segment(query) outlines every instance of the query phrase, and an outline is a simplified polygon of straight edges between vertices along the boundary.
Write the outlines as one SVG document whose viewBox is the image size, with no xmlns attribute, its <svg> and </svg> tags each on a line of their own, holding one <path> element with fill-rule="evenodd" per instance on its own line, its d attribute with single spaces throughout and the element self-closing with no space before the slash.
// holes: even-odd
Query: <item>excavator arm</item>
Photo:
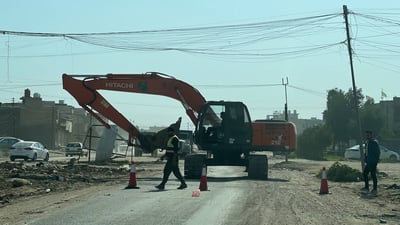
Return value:
<svg viewBox="0 0 400 225">
<path fill-rule="evenodd" d="M 106 90 L 126 92 L 130 92 L 166 96 L 180 101 L 185 109 L 187 114 L 194 124 L 196 124 L 199 110 L 206 101 L 197 89 L 184 82 L 167 75 L 154 72 L 142 74 L 117 74 L 95 75 L 71 75 L 63 74 L 63 88 L 69 92 L 77 101 L 81 106 L 99 120 L 104 126 L 109 127 L 109 123 L 97 114 L 100 114 L 107 119 L 111 121 L 124 130 L 129 134 L 129 145 L 133 137 L 138 137 L 142 147 L 146 151 L 151 151 L 161 146 L 154 146 L 155 141 L 149 140 L 143 137 L 138 129 L 105 99 L 97 90 Z M 181 119 L 179 119 L 174 125 L 179 128 Z"/>
</svg>

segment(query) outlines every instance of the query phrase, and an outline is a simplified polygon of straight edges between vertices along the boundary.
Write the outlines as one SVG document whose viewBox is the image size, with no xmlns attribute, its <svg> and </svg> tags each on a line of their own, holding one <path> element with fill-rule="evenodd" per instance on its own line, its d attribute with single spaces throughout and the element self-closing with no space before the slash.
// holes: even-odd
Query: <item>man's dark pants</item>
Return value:
<svg viewBox="0 0 400 225">
<path fill-rule="evenodd" d="M 368 175 L 370 172 L 373 182 L 373 189 L 377 190 L 377 177 L 376 173 L 377 163 L 367 163 L 364 169 L 363 175 L 365 183 L 365 188 L 369 189 L 369 180 Z"/>
<path fill-rule="evenodd" d="M 163 185 L 167 182 L 169 177 L 171 173 L 172 172 L 178 180 L 184 183 L 184 181 L 183 177 L 180 172 L 178 164 L 178 160 L 176 159 L 168 159 L 164 168 L 163 175 L 163 179 L 161 184 Z"/>
</svg>

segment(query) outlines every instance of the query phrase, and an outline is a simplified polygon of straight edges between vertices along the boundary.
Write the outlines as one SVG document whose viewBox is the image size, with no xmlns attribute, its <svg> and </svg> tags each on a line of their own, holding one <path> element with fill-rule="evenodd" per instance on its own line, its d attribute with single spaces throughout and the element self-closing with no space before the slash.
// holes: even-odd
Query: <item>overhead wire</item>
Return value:
<svg viewBox="0 0 400 225">
<path fill-rule="evenodd" d="M 262 46 L 269 46 L 272 40 L 280 41 L 284 39 L 288 40 L 301 37 L 306 38 L 321 33 L 321 29 L 325 32 L 333 32 L 337 29 L 340 29 L 340 22 L 331 20 L 338 18 L 341 14 L 335 13 L 301 18 L 245 24 L 201 27 L 157 30 L 121 32 L 91 33 L 72 33 L 68 34 L 7 31 L 2 30 L 1 33 L 11 35 L 16 35 L 36 37 L 59 37 L 93 45 L 114 49 L 140 51 L 177 51 L 192 54 L 211 55 L 241 57 L 275 57 L 278 53 Z M 320 43 L 308 49 L 300 50 L 303 52 L 327 49 L 331 46 L 338 43 L 338 41 L 333 42 Z M 285 52 L 279 55 L 298 54 L 296 50 Z M 249 51 L 254 52 L 249 55 Z"/>
<path fill-rule="evenodd" d="M 203 33 L 205 28 L 190 29 L 191 33 L 187 33 L 185 29 L 172 30 L 174 32 L 171 40 L 170 33 L 163 33 L 164 31 L 139 32 L 134 34 L 151 34 L 151 39 L 144 36 L 127 36 L 111 37 L 113 41 L 109 40 L 109 36 L 104 39 L 105 34 L 101 34 L 102 37 L 90 35 L 89 36 L 75 35 L 68 35 L 69 38 L 80 41 L 105 47 L 129 50 L 154 51 L 171 51 L 171 50 L 184 52 L 215 55 L 215 51 L 222 51 L 228 48 L 231 52 L 226 52 L 220 55 L 224 55 L 239 56 L 244 54 L 240 52 L 240 47 L 244 46 L 248 47 L 263 41 L 269 41 L 279 39 L 289 38 L 297 36 L 307 36 L 317 32 L 309 27 L 315 23 L 310 20 L 302 24 L 287 24 L 284 26 L 274 26 L 267 27 L 270 23 L 249 24 L 233 26 L 213 27 L 208 27 L 207 33 Z M 264 56 L 270 53 L 265 53 L 265 49 L 256 49 L 263 54 L 254 54 L 252 55 Z M 308 26 L 304 30 L 295 29 L 302 26 Z M 202 30 L 202 34 L 197 32 Z M 302 31 L 304 34 L 298 34 Z M 279 21 L 275 23 L 283 23 Z M 122 35 L 120 33 L 115 35 Z"/>
<path fill-rule="evenodd" d="M 306 93 L 319 97 L 326 97 L 327 95 L 328 94 L 320 91 L 314 90 L 303 88 L 289 84 L 288 83 L 288 87 L 298 90 L 299 90 Z"/>
<path fill-rule="evenodd" d="M 208 84 L 202 84 L 198 85 L 194 85 L 197 87 L 208 88 L 219 88 L 217 89 L 224 88 L 252 88 L 265 87 L 278 86 L 282 86 L 282 84 L 249 84 L 231 85 L 233 84 L 228 85 L 224 85 Z"/>
<path fill-rule="evenodd" d="M 399 13 L 395 13 L 391 9 L 390 13 L 375 10 L 367 15 L 365 14 L 351 11 L 352 17 L 358 21 L 351 26 L 357 28 L 357 35 L 352 35 L 352 50 L 359 63 L 365 63 L 379 68 L 383 70 L 398 73 L 400 72 L 397 62 L 400 54 L 400 44 L 399 40 L 400 34 L 400 18 Z M 390 19 L 386 16 L 392 17 Z"/>
<path fill-rule="evenodd" d="M 225 56 L 262 57 L 288 56 L 292 54 L 297 58 L 298 50 L 280 52 L 276 49 L 277 52 L 267 48 L 257 48 L 260 46 L 249 47 L 257 43 L 265 41 L 288 39 L 301 37 L 305 38 L 317 34 L 322 30 L 325 32 L 334 32 L 338 29 L 343 29 L 342 22 L 332 21 L 330 20 L 342 15 L 338 13 L 336 14 L 329 14 L 292 19 L 264 22 L 233 25 L 186 28 L 157 30 L 118 32 L 92 33 L 69 33 L 71 34 L 7 31 L 1 30 L 0 32 L 4 34 L 37 37 L 61 37 L 65 39 L 70 39 L 94 45 L 123 50 L 150 51 L 179 51 L 192 54 L 213 55 Z M 319 47 L 314 46 L 300 50 L 303 52 L 327 49 L 335 45 L 339 45 L 346 42 L 341 41 L 319 44 Z M 398 25 L 399 21 L 351 12 L 354 16 L 358 16 L 372 20 L 395 24 Z M 57 56 L 57 54 L 41 55 L 47 57 Z M 244 46 L 248 47 L 246 49 L 240 48 Z M 89 53 L 76 53 L 79 54 L 91 54 Z"/>
<path fill-rule="evenodd" d="M 55 86 L 59 86 L 63 85 L 59 82 L 54 82 L 52 83 L 36 84 L 34 84 L 30 83 L 29 86 L 32 87 L 40 87 Z M 0 85 L 1 90 L 7 90 L 11 89 L 20 88 L 26 87 L 26 84 L 19 84 L 17 85 L 11 85 L 13 86 L 7 85 Z"/>
<path fill-rule="evenodd" d="M 342 13 L 332 13 L 320 15 L 282 20 L 252 23 L 215 26 L 134 31 L 94 33 L 57 33 L 25 32 L 0 30 L 0 34 L 6 35 L 41 38 L 60 38 L 90 45 L 104 47 L 104 53 L 135 51 L 151 52 L 158 51 L 174 51 L 187 54 L 208 56 L 218 60 L 257 62 L 268 60 L 275 61 L 286 59 L 296 59 L 301 57 L 337 53 L 346 43 L 344 36 L 339 34 L 338 31 L 344 31 Z M 380 64 L 382 68 L 392 71 L 398 71 L 397 63 L 391 63 L 400 53 L 400 45 L 398 36 L 400 35 L 400 18 L 398 10 L 379 11 L 375 10 L 367 14 L 350 11 L 351 18 L 352 50 L 359 61 L 371 64 Z M 51 57 L 75 55 L 102 54 L 101 51 L 87 51 L 63 53 L 32 55 L 12 55 L 6 57 Z M 18 47 L 33 47 L 34 43 L 27 45 L 21 45 Z M 304 41 L 310 44 L 298 44 Z"/>
</svg>

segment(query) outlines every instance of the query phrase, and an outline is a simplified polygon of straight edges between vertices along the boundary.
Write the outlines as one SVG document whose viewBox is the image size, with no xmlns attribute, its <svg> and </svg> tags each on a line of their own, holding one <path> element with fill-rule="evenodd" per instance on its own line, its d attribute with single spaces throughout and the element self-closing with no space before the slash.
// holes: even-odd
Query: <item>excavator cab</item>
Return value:
<svg viewBox="0 0 400 225">
<path fill-rule="evenodd" d="M 200 150 L 205 150 L 208 154 L 195 154 L 186 156 L 184 166 L 185 176 L 189 178 L 199 178 L 202 172 L 201 169 L 203 164 L 211 166 L 245 166 L 250 178 L 261 179 L 267 179 L 268 175 L 268 161 L 266 155 L 257 155 L 249 154 L 255 149 L 252 142 L 253 134 L 253 125 L 247 107 L 241 102 L 211 101 L 203 105 L 198 115 L 198 120 L 195 131 L 195 140 Z"/>
<path fill-rule="evenodd" d="M 224 152 L 228 149 L 232 153 L 231 151 L 237 152 L 238 154 L 243 153 L 243 149 L 248 149 L 247 146 L 251 146 L 252 134 L 252 126 L 250 116 L 247 107 L 241 102 L 215 101 L 210 101 L 204 104 L 199 113 L 195 131 L 195 139 L 197 143 L 202 149 L 216 153 L 217 151 Z"/>
</svg>

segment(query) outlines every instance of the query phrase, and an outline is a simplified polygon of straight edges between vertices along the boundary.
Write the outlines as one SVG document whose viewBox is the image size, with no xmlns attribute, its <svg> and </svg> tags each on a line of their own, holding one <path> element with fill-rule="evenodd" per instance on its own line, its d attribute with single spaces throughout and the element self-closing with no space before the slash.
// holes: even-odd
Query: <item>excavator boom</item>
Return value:
<svg viewBox="0 0 400 225">
<path fill-rule="evenodd" d="M 201 107 L 206 101 L 204 97 L 193 87 L 186 83 L 167 75 L 154 72 L 141 74 L 117 74 L 95 75 L 71 75 L 63 74 L 63 88 L 69 92 L 77 101 L 80 105 L 98 119 L 104 126 L 109 127 L 109 123 L 97 114 L 98 113 L 110 120 L 129 133 L 129 139 L 140 135 L 139 130 L 104 98 L 97 90 L 106 90 L 126 92 L 131 92 L 156 95 L 165 96 L 175 99 L 181 102 L 193 124 L 196 124 L 198 113 Z"/>
</svg>

